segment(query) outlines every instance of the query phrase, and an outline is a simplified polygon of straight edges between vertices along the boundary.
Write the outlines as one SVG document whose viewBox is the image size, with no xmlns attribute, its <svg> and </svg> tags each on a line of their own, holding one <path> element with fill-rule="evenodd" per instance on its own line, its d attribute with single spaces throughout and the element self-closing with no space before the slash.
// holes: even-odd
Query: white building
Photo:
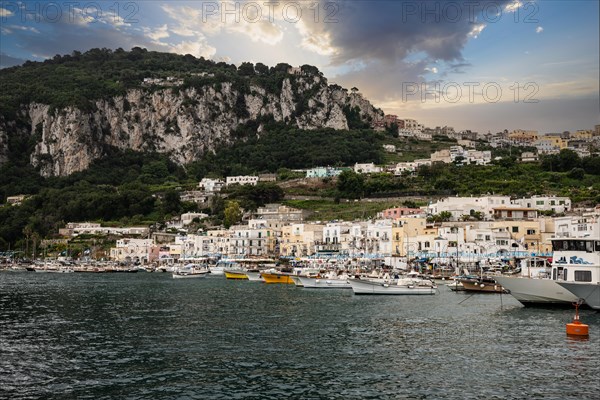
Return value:
<svg viewBox="0 0 600 400">
<path fill-rule="evenodd" d="M 530 198 L 523 198 L 514 200 L 512 204 L 518 205 L 522 207 L 533 208 L 540 211 L 553 211 L 556 213 L 563 213 L 571 210 L 571 202 L 570 198 L 566 197 L 546 196 L 534 196 Z"/>
<path fill-rule="evenodd" d="M 567 216 L 554 218 L 555 230 L 555 236 L 559 238 L 573 238 L 594 237 L 598 237 L 600 233 L 599 219 L 597 214 L 593 213 L 589 213 L 582 216 Z"/>
<path fill-rule="evenodd" d="M 376 167 L 374 163 L 356 163 L 354 167 L 354 172 L 363 174 L 362 173 L 366 174 L 373 173 L 378 173 L 382 172 L 382 168 L 377 166 Z"/>
<path fill-rule="evenodd" d="M 65 228 L 59 229 L 59 234 L 63 236 L 75 236 L 87 234 L 88 235 L 118 235 L 122 236 L 127 235 L 137 235 L 144 236 L 149 233 L 149 227 L 102 227 L 100 223 L 82 222 L 68 222 Z"/>
<path fill-rule="evenodd" d="M 198 185 L 198 187 L 202 190 L 207 193 L 211 193 L 220 192 L 225 183 L 222 179 L 203 178 Z"/>
<path fill-rule="evenodd" d="M 201 220 L 208 217 L 208 214 L 202 213 L 197 213 L 189 212 L 181 215 L 180 218 L 181 222 L 183 226 L 186 226 L 192 223 L 194 219 L 199 218 L 197 219 Z"/>
<path fill-rule="evenodd" d="M 494 208 L 511 205 L 511 200 L 509 196 L 484 196 L 480 197 L 448 197 L 431 204 L 427 208 L 427 212 L 433 215 L 438 214 L 444 211 L 449 212 L 452 214 L 454 220 L 459 220 L 462 215 L 469 215 L 473 212 L 481 212 L 485 220 L 492 220 L 494 212 L 493 213 Z"/>
<path fill-rule="evenodd" d="M 226 186 L 233 185 L 233 184 L 246 185 L 250 185 L 254 186 L 257 184 L 258 180 L 258 176 L 232 176 L 230 177 L 226 177 Z"/>
<path fill-rule="evenodd" d="M 133 262 L 138 261 L 143 262 L 147 262 L 154 242 L 152 239 L 136 239 L 128 238 L 126 239 L 119 239 L 116 243 L 116 247 L 110 249 L 110 255 L 111 259 L 122 262 Z"/>
</svg>

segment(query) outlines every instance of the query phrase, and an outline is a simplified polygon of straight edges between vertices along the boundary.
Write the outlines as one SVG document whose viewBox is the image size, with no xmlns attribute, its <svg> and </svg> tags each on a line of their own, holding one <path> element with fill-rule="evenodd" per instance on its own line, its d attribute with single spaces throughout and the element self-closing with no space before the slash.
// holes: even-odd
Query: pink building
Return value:
<svg viewBox="0 0 600 400">
<path fill-rule="evenodd" d="M 398 208 L 392 208 L 381 211 L 381 217 L 387 219 L 394 219 L 406 216 L 411 216 L 423 214 L 423 210 L 419 208 L 396 207 Z"/>
</svg>

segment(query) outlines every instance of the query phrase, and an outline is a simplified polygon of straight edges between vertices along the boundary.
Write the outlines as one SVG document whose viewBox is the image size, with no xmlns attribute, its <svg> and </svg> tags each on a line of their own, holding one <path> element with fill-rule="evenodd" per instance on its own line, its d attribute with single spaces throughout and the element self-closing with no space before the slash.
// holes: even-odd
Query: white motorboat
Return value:
<svg viewBox="0 0 600 400">
<path fill-rule="evenodd" d="M 305 288 L 322 289 L 351 289 L 352 287 L 348 281 L 349 277 L 345 273 L 338 275 L 332 271 L 323 277 L 312 277 L 300 276 L 296 277 L 300 282 L 300 286 Z"/>
<path fill-rule="evenodd" d="M 433 295 L 437 292 L 437 287 L 432 280 L 422 279 L 417 277 L 418 274 L 409 274 L 407 277 L 394 280 L 389 283 L 358 279 L 350 279 L 349 282 L 353 290 L 354 294 L 391 295 Z"/>
<path fill-rule="evenodd" d="M 573 282 L 558 282 L 558 285 L 566 289 L 579 299 L 584 300 L 587 305 L 593 309 L 600 310 L 600 282 L 593 283 Z"/>
<path fill-rule="evenodd" d="M 181 268 L 174 269 L 173 274 L 172 272 L 172 277 L 176 279 L 182 279 L 201 278 L 205 277 L 209 274 L 209 270 L 205 268 L 199 268 L 192 264 L 189 264 Z"/>
<path fill-rule="evenodd" d="M 584 283 L 597 282 L 600 271 L 600 240 L 589 238 L 572 238 L 564 239 L 552 239 L 553 250 L 552 265 L 542 263 L 540 258 L 525 260 L 526 264 L 521 269 L 521 277 L 496 276 L 495 278 L 508 292 L 525 306 L 569 306 L 578 301 L 578 297 L 558 283 L 580 282 Z"/>
</svg>

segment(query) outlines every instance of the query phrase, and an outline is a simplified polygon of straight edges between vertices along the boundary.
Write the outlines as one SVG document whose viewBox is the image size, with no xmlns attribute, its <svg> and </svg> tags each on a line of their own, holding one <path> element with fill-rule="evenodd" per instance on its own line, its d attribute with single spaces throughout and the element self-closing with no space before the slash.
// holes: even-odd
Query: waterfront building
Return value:
<svg viewBox="0 0 600 400">
<path fill-rule="evenodd" d="M 154 245 L 154 241 L 151 239 L 144 239 L 127 238 L 123 239 L 116 240 L 116 246 L 110 249 L 110 258 L 113 260 L 123 262 L 140 262 L 144 263 L 149 261 L 152 246 Z"/>
</svg>

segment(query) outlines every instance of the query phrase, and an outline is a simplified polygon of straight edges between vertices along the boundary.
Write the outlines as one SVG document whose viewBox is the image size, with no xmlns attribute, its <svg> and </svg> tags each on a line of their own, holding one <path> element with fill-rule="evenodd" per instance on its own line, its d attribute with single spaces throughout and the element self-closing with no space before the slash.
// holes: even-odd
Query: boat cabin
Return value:
<svg viewBox="0 0 600 400">
<path fill-rule="evenodd" d="M 551 279 L 572 282 L 600 282 L 600 240 L 587 238 L 579 238 L 575 239 L 552 239 L 553 254 L 552 263 L 552 274 Z"/>
</svg>

